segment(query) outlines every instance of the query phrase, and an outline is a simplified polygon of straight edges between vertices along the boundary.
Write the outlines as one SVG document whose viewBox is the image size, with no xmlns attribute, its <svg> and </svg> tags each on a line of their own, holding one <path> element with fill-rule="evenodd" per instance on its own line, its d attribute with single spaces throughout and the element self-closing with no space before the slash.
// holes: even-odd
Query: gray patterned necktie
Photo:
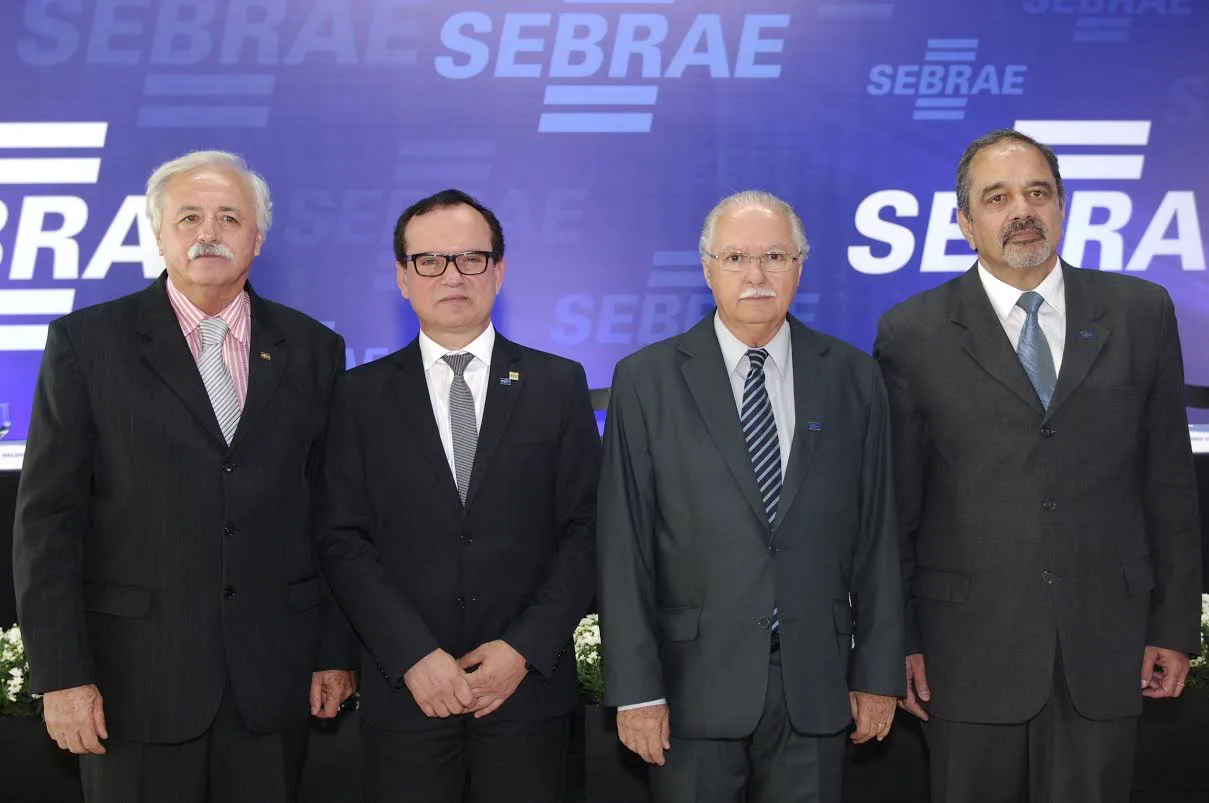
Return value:
<svg viewBox="0 0 1209 803">
<path fill-rule="evenodd" d="M 458 491 L 463 504 L 465 504 L 477 446 L 478 435 L 474 399 L 464 377 L 464 371 L 473 358 L 471 353 L 446 354 L 443 359 L 455 373 L 449 392 L 449 406 L 455 474 Z"/>
<path fill-rule="evenodd" d="M 1018 357 L 1044 408 L 1048 410 L 1056 383 L 1057 375 L 1050 347 L 1039 322 L 1038 312 L 1043 300 L 1042 296 L 1034 291 L 1028 291 L 1021 295 L 1016 304 L 1026 312 L 1026 318 L 1017 346 Z"/>
<path fill-rule="evenodd" d="M 223 343 L 228 330 L 226 322 L 220 317 L 210 317 L 200 322 L 203 346 L 197 361 L 199 371 L 225 441 L 230 444 L 237 428 L 240 416 L 239 402 L 230 372 L 223 359 Z"/>
</svg>

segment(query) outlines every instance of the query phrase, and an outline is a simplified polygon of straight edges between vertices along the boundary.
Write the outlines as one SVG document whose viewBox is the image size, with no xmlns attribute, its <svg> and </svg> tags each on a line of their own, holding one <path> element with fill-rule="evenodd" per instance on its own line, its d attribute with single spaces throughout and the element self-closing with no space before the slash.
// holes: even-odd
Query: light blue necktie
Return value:
<svg viewBox="0 0 1209 803">
<path fill-rule="evenodd" d="M 764 365 L 769 353 L 763 349 L 752 349 L 747 351 L 749 370 L 745 381 L 740 418 L 748 452 L 755 474 L 765 512 L 770 528 L 775 524 L 777 509 L 782 486 L 781 457 L 777 428 L 766 384 Z M 779 625 L 779 611 L 774 607 L 770 628 L 774 633 Z"/>
<path fill-rule="evenodd" d="M 1042 296 L 1033 290 L 1022 294 L 1016 304 L 1026 312 L 1026 318 L 1017 346 L 1018 357 L 1044 408 L 1048 410 L 1056 382 L 1057 374 L 1049 344 L 1040 326 L 1038 312 L 1043 300 Z"/>
</svg>

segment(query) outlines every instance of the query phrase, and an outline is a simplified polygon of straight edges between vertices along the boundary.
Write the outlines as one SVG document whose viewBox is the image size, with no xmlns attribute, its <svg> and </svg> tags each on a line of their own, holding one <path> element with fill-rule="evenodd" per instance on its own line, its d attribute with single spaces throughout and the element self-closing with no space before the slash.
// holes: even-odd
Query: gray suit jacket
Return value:
<svg viewBox="0 0 1209 803">
<path fill-rule="evenodd" d="M 876 348 L 890 393 L 905 580 L 909 593 L 907 651 L 924 653 L 932 696 L 931 711 L 946 719 L 992 723 L 1022 722 L 1035 714 L 1049 697 L 1058 642 L 1074 706 L 1087 718 L 1104 719 L 1140 714 L 1139 678 L 1145 644 L 1195 652 L 1199 649 L 1199 524 L 1189 436 L 1182 398 L 1183 369 L 1173 304 L 1162 287 L 1125 275 L 1077 269 L 1063 263 L 1068 326 L 1060 373 L 1048 413 L 1042 407 L 982 287 L 976 268 L 891 310 L 881 320 Z"/>
<path fill-rule="evenodd" d="M 899 696 L 904 687 L 902 601 L 895 540 L 886 395 L 873 359 L 790 318 L 796 425 L 775 527 L 771 531 L 764 514 L 711 315 L 690 331 L 646 348 L 620 362 L 614 375 L 597 509 L 599 586 L 606 704 L 622 705 L 667 698 L 675 735 L 685 738 L 736 738 L 752 733 L 764 708 L 770 637 L 769 614 L 779 606 L 786 705 L 794 728 L 809 733 L 836 733 L 850 724 L 849 689 Z"/>
</svg>

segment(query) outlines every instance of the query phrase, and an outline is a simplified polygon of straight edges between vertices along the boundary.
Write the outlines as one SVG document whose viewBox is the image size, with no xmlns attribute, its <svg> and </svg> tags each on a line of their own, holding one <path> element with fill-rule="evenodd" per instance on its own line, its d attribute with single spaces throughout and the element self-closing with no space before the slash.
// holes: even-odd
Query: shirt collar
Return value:
<svg viewBox="0 0 1209 803">
<path fill-rule="evenodd" d="M 187 338 L 195 331 L 203 320 L 209 317 L 221 317 L 228 326 L 228 333 L 243 345 L 250 345 L 250 297 L 246 290 L 241 292 L 235 299 L 215 316 L 209 316 L 192 302 L 168 279 L 166 283 L 169 299 L 183 333 Z"/>
<path fill-rule="evenodd" d="M 1022 291 L 1002 281 L 989 272 L 979 260 L 978 269 L 982 285 L 995 312 L 1001 323 L 1005 322 L 1016 306 Z M 1043 298 L 1044 303 L 1061 315 L 1065 314 L 1064 278 L 1062 265 L 1060 261 L 1034 290 Z"/>
<path fill-rule="evenodd" d="M 437 343 L 425 333 L 421 331 L 418 337 L 424 371 L 428 372 L 436 362 L 448 354 L 466 352 L 471 354 L 486 365 L 490 366 L 496 335 L 493 324 L 489 321 L 488 328 L 463 349 L 453 350 L 445 348 Z"/>
<path fill-rule="evenodd" d="M 719 315 L 715 312 L 714 321 L 714 328 L 722 353 L 728 375 L 734 374 L 750 348 L 736 337 L 721 320 Z M 784 321 L 771 340 L 764 348 L 769 353 L 769 358 L 783 377 L 786 373 L 790 355 L 789 325 Z"/>
</svg>

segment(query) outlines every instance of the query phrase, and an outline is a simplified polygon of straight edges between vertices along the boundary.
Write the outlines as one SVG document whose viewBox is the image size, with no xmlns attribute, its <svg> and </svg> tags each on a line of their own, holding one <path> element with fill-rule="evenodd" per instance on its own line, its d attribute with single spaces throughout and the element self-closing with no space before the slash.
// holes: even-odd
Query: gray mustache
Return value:
<svg viewBox="0 0 1209 803">
<path fill-rule="evenodd" d="M 1033 219 L 1011 221 L 1006 227 L 1004 227 L 1001 237 L 1002 243 L 1006 243 L 1008 239 L 1018 233 L 1025 231 L 1033 231 L 1043 238 L 1048 240 L 1048 235 L 1044 227 L 1037 221 Z"/>
<path fill-rule="evenodd" d="M 201 242 L 196 242 L 189 250 L 187 255 L 190 260 L 202 257 L 218 256 L 230 260 L 234 258 L 233 252 L 227 247 L 221 243 Z"/>
</svg>

